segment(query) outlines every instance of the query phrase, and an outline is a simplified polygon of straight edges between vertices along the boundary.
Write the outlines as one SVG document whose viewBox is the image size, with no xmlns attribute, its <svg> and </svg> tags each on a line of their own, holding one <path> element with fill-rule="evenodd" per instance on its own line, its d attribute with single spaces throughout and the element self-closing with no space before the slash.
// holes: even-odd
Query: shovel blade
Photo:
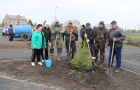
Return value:
<svg viewBox="0 0 140 90">
<path fill-rule="evenodd" d="M 113 69 L 111 68 L 107 68 L 106 72 L 107 76 L 112 76 L 113 74 Z"/>
<path fill-rule="evenodd" d="M 68 62 L 70 59 L 71 61 L 71 57 L 70 53 L 67 57 Z"/>
</svg>

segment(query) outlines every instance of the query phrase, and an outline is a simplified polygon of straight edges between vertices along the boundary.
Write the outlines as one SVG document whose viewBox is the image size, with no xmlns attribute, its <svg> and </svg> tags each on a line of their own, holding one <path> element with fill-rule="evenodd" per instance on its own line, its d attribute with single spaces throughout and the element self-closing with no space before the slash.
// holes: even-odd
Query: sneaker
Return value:
<svg viewBox="0 0 140 90">
<path fill-rule="evenodd" d="M 92 60 L 95 60 L 96 58 L 97 57 L 92 57 Z"/>
<path fill-rule="evenodd" d="M 41 62 L 45 62 L 43 59 Z"/>
<path fill-rule="evenodd" d="M 118 69 L 116 69 L 115 72 L 117 73 L 121 70 Z"/>
<path fill-rule="evenodd" d="M 30 65 L 35 66 L 35 63 L 33 62 L 30 63 L 32 64 Z"/>
<path fill-rule="evenodd" d="M 38 62 L 39 65 L 44 65 L 40 62 Z"/>
</svg>

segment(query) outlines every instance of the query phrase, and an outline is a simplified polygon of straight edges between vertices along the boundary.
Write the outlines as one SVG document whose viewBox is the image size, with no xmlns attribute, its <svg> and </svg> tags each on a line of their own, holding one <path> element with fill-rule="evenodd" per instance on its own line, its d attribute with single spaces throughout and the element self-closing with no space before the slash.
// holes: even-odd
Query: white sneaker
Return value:
<svg viewBox="0 0 140 90">
<path fill-rule="evenodd" d="M 45 62 L 43 59 L 42 62 Z"/>
<path fill-rule="evenodd" d="M 97 57 L 92 57 L 92 60 L 95 60 L 96 58 Z"/>
<path fill-rule="evenodd" d="M 115 72 L 117 73 L 121 70 L 116 69 Z"/>
<path fill-rule="evenodd" d="M 44 65 L 40 62 L 38 62 L 39 65 Z"/>
<path fill-rule="evenodd" d="M 30 63 L 32 64 L 30 65 L 35 66 L 35 63 L 33 62 Z"/>
</svg>

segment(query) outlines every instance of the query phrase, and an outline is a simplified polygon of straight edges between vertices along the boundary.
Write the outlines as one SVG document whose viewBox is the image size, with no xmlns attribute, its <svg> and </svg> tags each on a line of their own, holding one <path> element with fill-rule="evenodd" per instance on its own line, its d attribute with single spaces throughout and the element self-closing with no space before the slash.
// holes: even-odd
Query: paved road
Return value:
<svg viewBox="0 0 140 90">
<path fill-rule="evenodd" d="M 36 85 L 31 84 L 18 81 L 6 79 L 4 78 L 0 78 L 0 90 L 45 90 L 41 88 L 43 87 L 40 87 Z"/>
</svg>

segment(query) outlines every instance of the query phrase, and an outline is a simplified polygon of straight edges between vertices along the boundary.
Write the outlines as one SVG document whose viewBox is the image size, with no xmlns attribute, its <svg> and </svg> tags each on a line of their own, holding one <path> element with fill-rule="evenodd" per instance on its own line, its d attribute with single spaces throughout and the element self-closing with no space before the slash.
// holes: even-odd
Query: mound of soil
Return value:
<svg viewBox="0 0 140 90">
<path fill-rule="evenodd" d="M 29 41 L 11 41 L 13 42 L 8 41 L 2 42 L 4 41 L 0 42 L 0 49 L 30 49 L 31 47 L 31 42 Z"/>
<path fill-rule="evenodd" d="M 67 60 L 55 61 L 57 62 L 53 63 L 51 68 L 47 68 L 46 69 L 45 64 L 42 66 L 37 65 L 37 62 L 35 67 L 32 67 L 29 60 L 23 60 L 19 61 L 15 60 L 11 61 L 7 61 L 1 60 L 0 63 L 0 75 L 3 75 L 10 76 L 10 77 L 22 80 L 27 80 L 30 82 L 32 82 L 40 84 L 62 87 L 66 89 L 67 90 L 80 90 L 78 89 L 85 90 L 140 90 L 140 76 L 134 74 L 126 71 L 122 70 L 118 73 L 114 73 L 113 76 L 110 77 L 106 76 L 105 71 L 107 70 L 103 70 L 102 68 L 97 67 L 93 67 L 93 70 L 88 72 L 79 72 L 74 70 L 71 65 Z"/>
</svg>

